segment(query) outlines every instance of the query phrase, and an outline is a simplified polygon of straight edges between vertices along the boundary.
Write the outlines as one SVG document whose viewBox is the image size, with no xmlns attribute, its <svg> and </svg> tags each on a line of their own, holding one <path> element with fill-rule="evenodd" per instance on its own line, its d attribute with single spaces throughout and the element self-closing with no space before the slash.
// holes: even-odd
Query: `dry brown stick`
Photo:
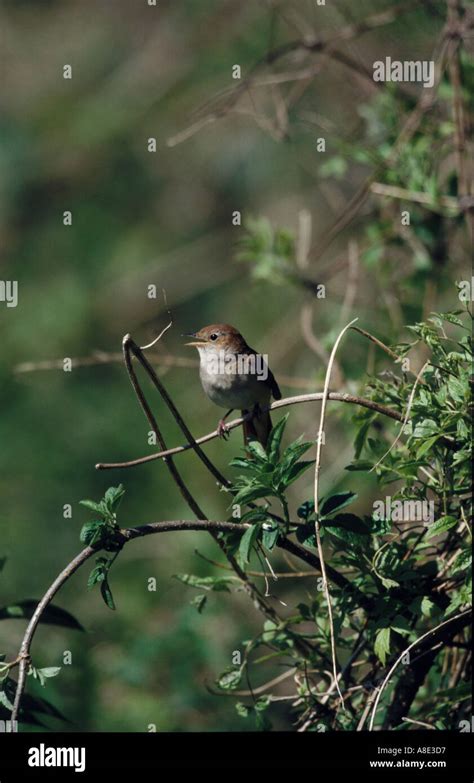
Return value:
<svg viewBox="0 0 474 783">
<path fill-rule="evenodd" d="M 17 661 L 19 665 L 19 672 L 11 720 L 17 720 L 26 680 L 27 669 L 29 665 L 31 646 L 37 627 L 43 613 L 60 589 L 69 579 L 86 561 L 100 550 L 94 547 L 88 546 L 81 551 L 58 575 L 39 602 L 29 622 L 22 640 Z M 179 520 L 165 521 L 138 526 L 121 530 L 120 535 L 123 546 L 129 541 L 149 535 L 166 532 L 174 532 L 186 530 L 205 530 L 216 536 L 218 532 L 244 532 L 250 526 L 245 523 L 235 523 L 227 521 L 217 521 L 205 519 L 196 519 L 192 520 Z M 289 542 L 287 549 L 297 556 L 301 556 L 300 547 Z M 351 583 L 339 574 L 335 572 L 342 587 L 352 588 Z M 308 551 L 308 560 L 313 567 L 319 560 Z M 271 615 L 274 620 L 279 620 L 277 613 L 271 610 Z M 243 582 L 248 581 L 243 573 Z"/>
<path fill-rule="evenodd" d="M 81 565 L 94 554 L 95 550 L 91 547 L 85 547 L 63 570 L 54 581 L 44 595 L 38 604 L 29 622 L 20 647 L 19 658 L 20 658 L 18 679 L 11 718 L 13 721 L 17 720 L 20 706 L 21 698 L 24 690 L 32 640 L 39 622 L 44 611 L 60 588 Z"/>
<path fill-rule="evenodd" d="M 401 14 L 410 12 L 413 8 L 412 2 L 403 2 L 390 9 L 370 15 L 360 22 L 351 24 L 344 27 L 334 36 L 329 38 L 324 36 L 298 39 L 287 42 L 267 53 L 251 67 L 246 77 L 240 80 L 238 85 L 224 91 L 222 105 L 216 107 L 215 100 L 209 101 L 198 109 L 197 113 L 201 115 L 189 126 L 167 140 L 167 145 L 173 147 L 189 138 L 206 126 L 225 116 L 238 100 L 242 94 L 246 93 L 261 69 L 272 65 L 286 56 L 300 50 L 316 53 L 322 53 L 326 50 L 333 54 L 334 47 L 339 44 L 394 21 Z M 213 103 L 215 108 L 210 109 Z"/>
<path fill-rule="evenodd" d="M 329 392 L 327 399 L 361 406 L 379 413 L 400 422 L 403 421 L 403 415 L 397 411 L 370 400 L 346 393 Z M 117 463 L 97 463 L 95 468 L 99 470 L 129 468 L 155 460 L 160 459 L 187 451 L 192 448 L 189 443 L 182 446 L 175 447 L 129 461 Z M 274 410 L 296 404 L 323 400 L 323 392 L 287 398 L 274 402 L 264 410 Z M 219 437 L 219 431 L 215 430 L 210 433 L 195 440 L 195 444 L 202 444 Z M 240 417 L 233 420 L 226 425 L 227 429 L 231 430 L 241 426 L 245 417 Z"/>
<path fill-rule="evenodd" d="M 113 364 L 121 364 L 123 360 L 123 354 L 118 352 L 95 351 L 89 356 L 71 358 L 72 369 L 83 367 Z M 148 355 L 149 361 L 155 366 L 167 368 L 173 367 L 184 368 L 199 368 L 199 360 L 186 357 L 175 356 L 169 353 L 155 353 Z M 33 361 L 21 362 L 13 367 L 13 373 L 18 374 L 41 371 L 64 370 L 64 359 L 52 359 L 54 360 Z M 281 385 L 297 389 L 310 389 L 314 388 L 314 382 L 307 378 L 291 376 L 279 373 L 278 377 Z"/>
<path fill-rule="evenodd" d="M 152 382 L 159 392 L 184 435 L 188 441 L 189 446 L 193 448 L 199 458 L 218 482 L 225 486 L 230 486 L 230 482 L 227 479 L 216 467 L 196 442 L 193 436 L 169 394 L 148 360 L 145 356 L 142 349 L 138 347 L 128 334 L 124 339 L 128 341 L 130 349 L 146 371 Z"/>
</svg>

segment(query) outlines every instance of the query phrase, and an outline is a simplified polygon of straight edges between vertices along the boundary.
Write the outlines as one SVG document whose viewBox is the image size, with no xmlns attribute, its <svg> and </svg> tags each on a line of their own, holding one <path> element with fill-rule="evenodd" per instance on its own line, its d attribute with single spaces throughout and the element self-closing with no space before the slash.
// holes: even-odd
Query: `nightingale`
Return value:
<svg viewBox="0 0 474 783">
<path fill-rule="evenodd" d="M 236 328 L 228 324 L 212 324 L 197 331 L 183 336 L 194 338 L 192 342 L 186 344 L 197 348 L 200 356 L 200 377 L 203 388 L 208 397 L 217 405 L 228 409 L 224 417 L 220 419 L 217 430 L 222 438 L 228 434 L 225 420 L 234 409 L 240 409 L 243 416 L 252 415 L 243 422 L 244 441 L 245 445 L 251 440 L 258 440 L 265 448 L 272 425 L 269 412 L 261 409 L 269 405 L 272 396 L 277 400 L 281 399 L 281 392 L 264 356 L 251 349 Z"/>
</svg>

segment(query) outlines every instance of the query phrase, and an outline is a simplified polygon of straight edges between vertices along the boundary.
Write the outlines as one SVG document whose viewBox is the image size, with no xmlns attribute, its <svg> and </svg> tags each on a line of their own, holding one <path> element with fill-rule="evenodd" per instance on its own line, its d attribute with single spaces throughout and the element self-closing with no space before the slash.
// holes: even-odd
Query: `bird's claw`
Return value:
<svg viewBox="0 0 474 783">
<path fill-rule="evenodd" d="M 227 439 L 229 436 L 229 429 L 224 420 L 225 419 L 221 419 L 218 423 L 217 430 L 218 435 L 220 438 Z"/>
</svg>

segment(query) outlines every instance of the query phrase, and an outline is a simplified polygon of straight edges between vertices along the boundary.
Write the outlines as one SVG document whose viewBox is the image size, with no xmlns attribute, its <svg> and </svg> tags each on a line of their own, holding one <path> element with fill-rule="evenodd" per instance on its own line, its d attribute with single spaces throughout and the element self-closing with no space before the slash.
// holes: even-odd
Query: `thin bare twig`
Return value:
<svg viewBox="0 0 474 783">
<path fill-rule="evenodd" d="M 356 318 L 343 328 L 335 342 L 329 359 L 324 386 L 316 448 L 316 452 L 314 485 L 315 532 L 324 590 L 328 606 L 328 615 L 330 631 L 332 664 L 334 680 L 343 708 L 344 708 L 344 700 L 339 686 L 338 679 L 336 650 L 334 628 L 331 601 L 326 572 L 320 532 L 319 511 L 319 480 L 325 411 L 329 390 L 329 385 L 336 352 L 342 338 L 345 333 L 357 319 Z"/>
<path fill-rule="evenodd" d="M 379 702 L 383 692 L 387 685 L 393 673 L 406 654 L 423 643 L 430 638 L 430 643 L 435 640 L 438 635 L 453 623 L 457 623 L 462 627 L 466 624 L 469 617 L 471 616 L 472 610 L 470 609 L 456 615 L 453 617 L 441 623 L 421 636 L 407 647 L 398 657 L 386 675 L 378 692 L 375 701 L 369 726 L 369 731 L 372 731 Z"/>
<path fill-rule="evenodd" d="M 334 392 L 329 392 L 327 399 L 331 401 L 337 401 L 362 406 L 400 422 L 403 421 L 403 416 L 397 411 L 370 400 L 346 393 Z M 129 461 L 117 463 L 96 463 L 96 469 L 101 470 L 127 468 L 137 466 L 155 460 L 164 458 L 187 451 L 194 447 L 188 443 L 182 446 L 175 447 Z M 261 409 L 264 410 L 274 410 L 296 404 L 323 400 L 323 392 L 316 393 L 292 397 L 273 402 L 270 406 Z M 199 445 L 219 437 L 219 431 L 215 430 L 210 433 L 195 440 L 195 444 Z M 229 431 L 241 426 L 246 417 L 239 417 L 225 425 Z"/>
</svg>

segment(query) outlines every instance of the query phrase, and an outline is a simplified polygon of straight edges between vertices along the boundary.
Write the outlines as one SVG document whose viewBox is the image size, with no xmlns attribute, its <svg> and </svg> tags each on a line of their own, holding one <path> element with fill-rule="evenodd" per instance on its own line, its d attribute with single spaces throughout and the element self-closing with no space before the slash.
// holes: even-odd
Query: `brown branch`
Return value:
<svg viewBox="0 0 474 783">
<path fill-rule="evenodd" d="M 16 661 L 19 665 L 19 672 L 11 720 L 17 720 L 22 696 L 25 686 L 32 642 L 43 613 L 60 589 L 70 578 L 89 558 L 101 550 L 88 546 L 81 551 L 58 575 L 39 602 L 27 626 Z M 158 533 L 184 531 L 184 530 L 207 531 L 214 536 L 221 532 L 245 532 L 250 524 L 202 519 L 175 520 L 152 523 L 119 530 L 122 547 L 129 541 Z M 277 545 L 320 570 L 319 558 L 287 539 L 281 538 Z M 358 596 L 362 605 L 367 604 L 368 599 L 343 576 L 329 566 L 326 571 L 336 584 Z M 242 571 L 241 580 L 248 586 L 247 575 Z M 272 619 L 279 621 L 277 613 L 270 609 Z M 262 608 L 260 599 L 257 605 Z M 306 643 L 302 642 L 306 652 Z M 258 591 L 254 588 L 258 596 Z"/>
<path fill-rule="evenodd" d="M 327 400 L 359 405 L 400 422 L 403 422 L 403 415 L 397 411 L 370 400 L 346 393 L 330 392 Z M 138 465 L 184 452 L 193 447 L 189 444 L 168 449 L 149 455 L 125 462 L 117 463 L 96 463 L 96 469 L 101 470 L 133 467 Z M 323 392 L 316 393 L 287 398 L 274 402 L 264 410 L 274 410 L 296 404 L 323 400 Z M 215 430 L 210 433 L 195 440 L 195 444 L 202 444 L 219 437 L 219 431 Z M 228 431 L 241 426 L 245 417 L 239 417 L 226 424 Z"/>
</svg>

